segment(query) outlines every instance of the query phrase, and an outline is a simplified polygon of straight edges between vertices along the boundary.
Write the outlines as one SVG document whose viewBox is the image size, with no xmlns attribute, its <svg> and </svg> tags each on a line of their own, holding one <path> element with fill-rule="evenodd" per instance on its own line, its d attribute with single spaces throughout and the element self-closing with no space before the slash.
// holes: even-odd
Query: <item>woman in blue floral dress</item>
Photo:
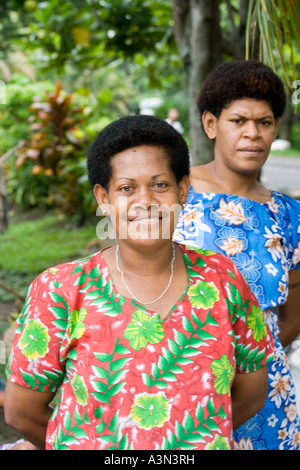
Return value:
<svg viewBox="0 0 300 470">
<path fill-rule="evenodd" d="M 283 113 L 286 101 L 283 85 L 277 75 L 269 68 L 257 61 L 233 61 L 219 67 L 209 76 L 200 93 L 198 104 L 205 132 L 215 145 L 215 158 L 210 164 L 192 167 L 190 192 L 184 209 L 181 215 L 174 238 L 178 242 L 223 253 L 233 260 L 250 285 L 260 304 L 275 340 L 277 352 L 269 367 L 269 390 L 266 405 L 261 411 L 237 430 L 234 435 L 236 449 L 273 450 L 300 450 L 300 427 L 296 407 L 295 389 L 284 348 L 296 338 L 300 330 L 299 304 L 300 300 L 300 202 L 286 195 L 265 188 L 257 179 L 260 170 L 268 157 L 272 142 L 276 138 L 279 120 Z"/>
</svg>

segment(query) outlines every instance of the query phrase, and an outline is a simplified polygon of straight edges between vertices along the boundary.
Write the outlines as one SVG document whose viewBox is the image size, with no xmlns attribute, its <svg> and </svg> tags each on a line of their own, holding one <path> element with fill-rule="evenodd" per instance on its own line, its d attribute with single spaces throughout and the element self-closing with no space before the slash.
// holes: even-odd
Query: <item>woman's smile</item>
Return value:
<svg viewBox="0 0 300 470">
<path fill-rule="evenodd" d="M 115 227 L 119 238 L 137 240 L 155 240 L 171 238 L 177 221 L 181 206 L 185 201 L 189 185 L 188 179 L 178 183 L 170 167 L 169 159 L 163 148 L 152 146 L 141 146 L 129 149 L 114 156 L 111 161 L 112 173 L 109 188 L 105 196 L 105 203 L 110 205 L 115 215 Z"/>
</svg>

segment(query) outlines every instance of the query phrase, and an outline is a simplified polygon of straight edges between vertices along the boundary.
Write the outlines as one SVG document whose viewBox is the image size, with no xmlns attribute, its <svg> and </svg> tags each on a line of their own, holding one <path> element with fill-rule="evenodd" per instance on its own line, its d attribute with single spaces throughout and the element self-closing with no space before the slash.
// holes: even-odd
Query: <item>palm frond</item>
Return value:
<svg viewBox="0 0 300 470">
<path fill-rule="evenodd" d="M 249 5 L 246 39 L 246 60 L 257 56 L 257 38 L 259 44 L 258 53 L 259 59 L 268 64 L 275 70 L 280 68 L 283 72 L 286 83 L 291 88 L 291 84 L 294 79 L 294 71 L 297 64 L 299 65 L 300 37 L 300 0 L 250 0 Z"/>
</svg>

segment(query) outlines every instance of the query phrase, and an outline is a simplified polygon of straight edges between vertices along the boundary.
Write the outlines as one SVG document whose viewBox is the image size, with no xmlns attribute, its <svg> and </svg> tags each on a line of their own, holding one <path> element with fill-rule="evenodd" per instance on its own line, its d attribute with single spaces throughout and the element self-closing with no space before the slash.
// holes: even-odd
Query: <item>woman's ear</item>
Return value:
<svg viewBox="0 0 300 470">
<path fill-rule="evenodd" d="M 217 123 L 217 119 L 215 115 L 208 111 L 205 111 L 202 116 L 202 121 L 205 133 L 206 133 L 209 139 L 213 140 L 215 139 L 217 134 L 216 127 Z"/>
<path fill-rule="evenodd" d="M 188 196 L 190 185 L 190 179 L 186 174 L 182 179 L 179 184 L 179 192 L 180 204 L 183 205 L 186 203 L 186 200 Z"/>
<path fill-rule="evenodd" d="M 93 193 L 96 200 L 104 216 L 108 216 L 109 215 L 109 211 L 108 196 L 106 189 L 101 186 L 102 185 L 96 184 L 93 189 Z"/>
<path fill-rule="evenodd" d="M 273 142 L 274 141 L 275 141 L 278 135 L 278 130 L 280 123 L 280 118 L 277 118 L 275 121 L 275 133 Z"/>
</svg>

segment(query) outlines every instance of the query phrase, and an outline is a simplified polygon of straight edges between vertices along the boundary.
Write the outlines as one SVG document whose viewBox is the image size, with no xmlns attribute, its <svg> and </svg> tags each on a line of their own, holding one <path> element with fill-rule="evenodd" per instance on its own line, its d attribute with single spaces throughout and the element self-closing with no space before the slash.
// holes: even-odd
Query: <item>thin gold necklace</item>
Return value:
<svg viewBox="0 0 300 470">
<path fill-rule="evenodd" d="M 175 246 L 173 242 L 172 246 L 173 248 L 173 252 L 171 264 L 171 274 L 168 285 L 160 296 L 154 300 L 150 302 L 144 302 L 140 300 L 134 295 L 124 279 L 124 275 L 122 270 L 120 269 L 119 264 L 118 255 L 119 249 L 119 245 L 117 245 L 115 253 L 115 257 L 116 265 L 117 269 L 121 275 L 121 278 L 123 283 L 132 297 L 138 302 L 145 305 L 149 305 L 153 304 L 162 298 L 165 294 L 169 288 L 172 282 L 174 272 L 173 267 L 176 255 Z"/>
</svg>

